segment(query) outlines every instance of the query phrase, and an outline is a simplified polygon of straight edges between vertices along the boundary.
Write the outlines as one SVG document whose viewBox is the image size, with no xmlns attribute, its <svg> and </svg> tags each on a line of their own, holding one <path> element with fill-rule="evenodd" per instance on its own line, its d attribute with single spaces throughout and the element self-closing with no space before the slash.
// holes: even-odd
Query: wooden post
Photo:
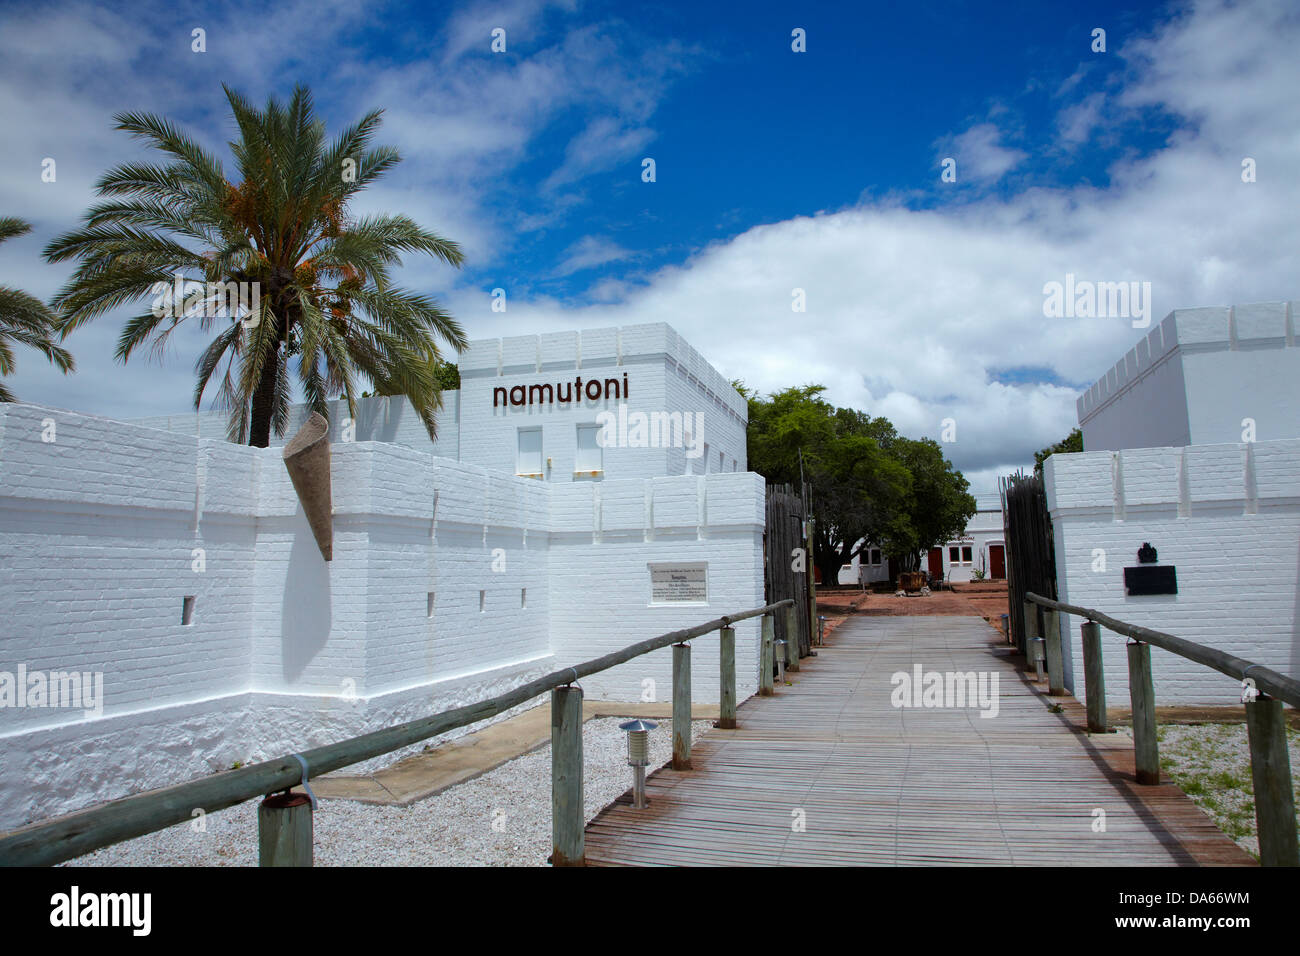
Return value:
<svg viewBox="0 0 1300 956">
<path fill-rule="evenodd" d="M 774 696 L 774 618 L 772 612 L 762 616 L 759 691 L 759 696 Z"/>
<path fill-rule="evenodd" d="M 810 650 L 816 639 L 817 631 L 816 591 L 814 551 L 814 519 L 809 515 L 806 524 L 806 544 L 808 559 L 807 581 L 808 585 L 808 620 L 810 640 Z M 793 669 L 799 670 L 797 663 Z M 798 650 L 798 645 L 796 645 L 796 658 Z"/>
<path fill-rule="evenodd" d="M 1129 680 L 1135 752 L 1136 778 L 1138 783 L 1152 785 L 1159 783 L 1160 777 L 1155 706 L 1149 644 L 1131 641 L 1127 646 L 1129 666 Z"/>
<path fill-rule="evenodd" d="M 798 618 L 795 607 L 791 605 L 787 610 L 787 633 L 786 656 L 786 668 L 790 671 L 799 671 L 799 649 Z"/>
<path fill-rule="evenodd" d="M 1107 716 L 1100 625 L 1095 622 L 1088 621 L 1082 624 L 1081 631 L 1082 651 L 1085 671 L 1086 691 L 1087 723 L 1089 731 L 1095 733 L 1107 733 Z"/>
<path fill-rule="evenodd" d="M 673 648 L 672 734 L 673 744 L 672 768 L 676 770 L 691 770 L 691 647 L 686 644 L 675 644 Z"/>
<path fill-rule="evenodd" d="M 1281 701 L 1262 696 L 1245 704 L 1261 866 L 1300 866 L 1300 849 L 1298 845 L 1292 782 L 1286 738 L 1286 724 Z"/>
<path fill-rule="evenodd" d="M 1028 661 L 1032 664 L 1032 641 L 1039 636 L 1037 625 L 1037 605 L 1027 600 L 1023 604 L 1024 642 L 1024 651 Z"/>
<path fill-rule="evenodd" d="M 259 867 L 311 867 L 313 863 L 313 811 L 310 798 L 301 793 L 280 793 L 267 796 L 258 807 L 259 839 Z"/>
<path fill-rule="evenodd" d="M 1044 631 L 1046 663 L 1049 681 L 1049 694 L 1053 696 L 1064 696 L 1063 654 L 1060 631 L 1059 612 L 1054 609 L 1044 609 Z"/>
<path fill-rule="evenodd" d="M 583 694 L 581 688 L 575 686 L 557 687 L 552 692 L 552 790 L 553 852 L 551 861 L 554 866 L 585 866 L 585 819 L 583 793 L 582 710 Z"/>
<path fill-rule="evenodd" d="M 730 627 L 724 627 L 719 630 L 720 640 L 720 718 L 716 726 L 721 729 L 736 729 L 736 706 L 735 629 Z"/>
</svg>

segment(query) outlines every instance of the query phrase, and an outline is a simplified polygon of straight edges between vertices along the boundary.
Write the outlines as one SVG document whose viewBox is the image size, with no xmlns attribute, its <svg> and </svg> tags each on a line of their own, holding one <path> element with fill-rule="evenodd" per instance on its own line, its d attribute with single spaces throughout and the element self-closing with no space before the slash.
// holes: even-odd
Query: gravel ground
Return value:
<svg viewBox="0 0 1300 956">
<path fill-rule="evenodd" d="M 1163 725 L 1158 728 L 1159 751 L 1161 768 L 1189 797 L 1209 815 L 1220 829 L 1255 858 L 1259 853 L 1247 732 L 1244 724 Z M 1288 727 L 1288 748 L 1296 797 L 1297 825 L 1300 829 L 1300 732 Z M 1132 736 L 1131 727 L 1118 727 L 1120 733 Z"/>
<path fill-rule="evenodd" d="M 550 745 L 513 760 L 488 773 L 407 807 L 369 805 L 343 800 L 323 801 L 314 816 L 315 866 L 544 866 L 551 851 Z M 192 821 L 68 861 L 67 866 L 257 866 L 257 801 L 250 801 L 206 817 L 204 833 L 196 830 Z M 626 736 L 617 726 L 624 718 L 599 718 L 586 722 L 583 729 L 585 810 L 588 820 L 631 787 L 632 770 L 626 764 Z M 671 759 L 671 720 L 665 720 L 650 734 L 651 767 L 660 767 Z M 699 738 L 712 724 L 699 719 L 692 724 L 693 738 Z"/>
</svg>

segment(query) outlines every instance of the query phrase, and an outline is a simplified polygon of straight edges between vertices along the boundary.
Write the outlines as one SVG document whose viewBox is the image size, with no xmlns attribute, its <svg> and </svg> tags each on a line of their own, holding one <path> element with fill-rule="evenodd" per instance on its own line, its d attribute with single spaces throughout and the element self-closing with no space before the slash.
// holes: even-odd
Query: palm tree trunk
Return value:
<svg viewBox="0 0 1300 956">
<path fill-rule="evenodd" d="M 274 399 L 278 366 L 279 343 L 277 342 L 273 351 L 267 358 L 262 368 L 259 382 L 252 399 L 249 445 L 254 447 L 267 448 L 269 444 L 274 406 Z"/>
</svg>

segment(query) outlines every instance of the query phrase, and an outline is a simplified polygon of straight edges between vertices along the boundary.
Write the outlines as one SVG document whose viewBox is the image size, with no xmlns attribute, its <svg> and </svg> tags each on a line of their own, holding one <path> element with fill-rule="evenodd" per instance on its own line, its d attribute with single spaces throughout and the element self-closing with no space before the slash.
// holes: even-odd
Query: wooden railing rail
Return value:
<svg viewBox="0 0 1300 956">
<path fill-rule="evenodd" d="M 1159 784 L 1160 778 L 1158 739 L 1150 646 L 1161 648 L 1243 682 L 1253 681 L 1255 696 L 1243 694 L 1249 744 L 1261 865 L 1272 866 L 1300 866 L 1300 842 L 1298 838 L 1283 702 L 1300 708 L 1300 681 L 1248 660 L 1169 634 L 1125 622 L 1093 609 L 1067 604 L 1028 591 L 1024 604 L 1027 639 L 1038 638 L 1044 640 L 1051 694 L 1064 694 L 1061 638 L 1058 616 L 1061 612 L 1085 618 L 1081 632 L 1085 672 L 1087 720 L 1090 732 L 1106 732 L 1107 724 L 1100 625 L 1131 639 L 1127 647 L 1136 775 L 1138 784 Z"/>
<path fill-rule="evenodd" d="M 33 824 L 0 835 L 0 866 L 49 866 L 192 819 L 196 812 L 213 813 L 257 797 L 269 797 L 259 809 L 261 865 L 308 865 L 311 840 L 311 805 L 273 796 L 323 774 L 388 753 L 505 712 L 548 691 L 552 693 L 554 860 L 557 865 L 580 864 L 583 828 L 581 790 L 581 690 L 571 686 L 580 679 L 624 663 L 649 652 L 719 631 L 728 632 L 736 622 L 770 614 L 794 603 L 791 599 L 721 617 L 706 623 L 653 637 L 606 655 L 550 673 L 493 698 L 323 746 L 165 788 L 121 798 L 102 805 Z M 721 641 L 721 726 L 735 726 L 734 638 Z M 676 699 L 679 673 L 685 677 L 684 698 L 689 701 L 689 668 L 673 667 Z M 690 740 L 690 707 L 674 707 L 674 718 L 684 712 L 684 740 Z M 763 659 L 771 661 L 771 628 L 763 627 Z M 674 739 L 683 730 L 674 726 Z M 576 788 L 576 808 L 571 802 Z"/>
</svg>

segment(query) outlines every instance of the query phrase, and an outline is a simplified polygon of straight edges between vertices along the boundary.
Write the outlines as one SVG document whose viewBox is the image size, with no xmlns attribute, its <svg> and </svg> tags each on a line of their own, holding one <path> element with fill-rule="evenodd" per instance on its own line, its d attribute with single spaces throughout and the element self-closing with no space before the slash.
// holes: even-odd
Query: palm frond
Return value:
<svg viewBox="0 0 1300 956">
<path fill-rule="evenodd" d="M 261 105 L 225 86 L 236 132 L 230 143 L 233 182 L 227 180 L 220 161 L 170 120 L 146 112 L 122 112 L 116 118 L 119 129 L 148 141 L 163 156 L 162 162 L 129 162 L 110 169 L 96 183 L 99 197 L 78 228 L 47 243 L 44 254 L 49 262 L 76 261 L 77 269 L 53 300 L 58 330 L 64 337 L 97 316 L 154 295 L 154 306 L 123 322 L 115 355 L 125 362 L 144 348 L 159 357 L 179 326 L 191 319 L 214 336 L 195 362 L 195 408 L 214 386 L 216 406 L 229 410 L 228 435 L 242 441 L 285 430 L 293 397 L 292 363 L 297 362 L 296 383 L 312 409 L 324 412 L 331 397 L 341 395 L 355 415 L 356 381 L 366 380 L 391 394 L 407 394 L 430 428 L 440 401 L 438 367 L 441 345 L 462 349 L 468 340 L 459 323 L 428 296 L 394 287 L 390 277 L 408 255 L 424 255 L 458 268 L 465 262 L 461 247 L 398 213 L 355 217 L 347 207 L 352 197 L 400 163 L 398 150 L 374 143 L 383 111 L 371 110 L 330 140 L 307 87 L 297 86 L 286 102 L 270 97 Z M 246 327 L 209 293 L 197 314 L 159 307 L 158 290 L 179 278 L 206 283 L 256 283 L 260 300 L 258 319 Z M 66 355 L 51 341 L 40 346 L 54 362 Z M 348 159 L 355 175 L 343 176 Z"/>
</svg>

